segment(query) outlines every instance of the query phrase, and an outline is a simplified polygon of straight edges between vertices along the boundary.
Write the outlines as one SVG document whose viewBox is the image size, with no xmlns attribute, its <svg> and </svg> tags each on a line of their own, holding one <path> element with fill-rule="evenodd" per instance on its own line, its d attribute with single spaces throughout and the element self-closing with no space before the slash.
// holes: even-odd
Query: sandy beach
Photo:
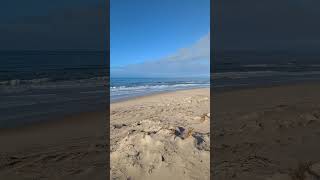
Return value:
<svg viewBox="0 0 320 180">
<path fill-rule="evenodd" d="M 0 134 L 1 149 L 0 154 L 0 180 L 33 180 L 37 179 L 60 180 L 67 180 L 72 179 L 83 180 L 92 179 L 96 180 L 107 179 L 106 160 L 107 160 L 106 145 L 106 112 L 92 112 L 88 113 L 83 113 L 66 117 L 59 120 L 55 119 L 45 123 L 37 124 L 19 128 L 11 129 L 1 129 Z"/>
<path fill-rule="evenodd" d="M 123 180 L 127 179 L 136 180 L 157 180 L 168 179 L 205 180 L 209 179 L 210 173 L 210 139 L 209 135 L 210 131 L 210 97 L 209 88 L 202 89 L 186 90 L 148 96 L 127 101 L 111 104 L 110 142 L 111 174 L 111 179 L 116 179 Z"/>
<path fill-rule="evenodd" d="M 313 83 L 300 84 L 222 91 L 217 91 L 214 95 L 212 106 L 215 110 L 212 121 L 214 140 L 212 169 L 214 178 L 221 180 L 233 179 L 246 180 L 284 180 L 317 179 L 320 175 L 320 146 L 318 142 L 320 133 L 320 85 Z M 146 96 L 111 104 L 110 114 L 111 118 L 110 127 L 111 179 L 192 179 L 209 179 L 210 147 L 210 120 L 210 106 L 209 89 L 194 89 Z M 105 134 L 107 130 L 105 112 L 90 112 L 66 117 L 58 121 L 53 121 L 21 128 L 1 130 L 0 135 L 1 149 L 0 158 L 0 179 L 12 180 L 51 179 L 105 179 L 107 174 L 106 165 L 106 139 Z"/>
<path fill-rule="evenodd" d="M 214 143 L 213 151 L 214 155 L 213 168 L 214 178 L 221 180 L 237 179 L 242 180 L 304 180 L 319 179 L 320 175 L 320 158 L 319 154 L 320 150 L 319 140 L 320 134 L 320 85 L 315 83 L 305 83 L 301 84 L 277 86 L 273 87 L 246 89 L 215 93 L 212 106 L 215 110 L 213 115 Z"/>
<path fill-rule="evenodd" d="M 110 128 L 111 134 L 111 179 L 161 179 L 165 178 L 174 179 L 209 179 L 209 126 L 209 89 L 190 90 L 173 92 L 142 97 L 111 104 L 111 124 Z M 107 179 L 107 156 L 106 149 L 109 148 L 106 143 L 106 112 L 90 112 L 77 114 L 59 119 L 53 119 L 47 122 L 32 125 L 25 127 L 6 129 L 1 129 L 0 134 L 1 149 L 0 154 L 0 179 L 13 180 L 53 179 L 58 180 L 71 179 L 84 180 L 91 179 L 95 180 Z"/>
</svg>

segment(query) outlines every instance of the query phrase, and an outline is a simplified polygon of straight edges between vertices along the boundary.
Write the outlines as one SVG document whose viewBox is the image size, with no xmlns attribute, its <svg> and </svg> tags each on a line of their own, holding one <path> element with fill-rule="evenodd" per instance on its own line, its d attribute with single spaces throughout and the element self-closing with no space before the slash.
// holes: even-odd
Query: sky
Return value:
<svg viewBox="0 0 320 180">
<path fill-rule="evenodd" d="M 27 0 L 0 0 L 0 50 L 72 50 L 76 49 L 95 50 L 102 50 L 106 48 L 106 5 L 104 0 Z"/>
<path fill-rule="evenodd" d="M 170 77 L 205 76 L 209 76 L 210 24 L 210 0 L 110 0 L 110 53 L 111 77 Z"/>
<path fill-rule="evenodd" d="M 214 19 L 213 40 L 212 44 L 217 52 L 235 50 L 274 51 L 301 52 L 318 52 L 320 45 L 320 10 L 320 1 L 316 0 L 243 0 L 239 1 L 235 0 L 220 0 L 215 2 L 213 11 L 214 13 Z"/>
</svg>

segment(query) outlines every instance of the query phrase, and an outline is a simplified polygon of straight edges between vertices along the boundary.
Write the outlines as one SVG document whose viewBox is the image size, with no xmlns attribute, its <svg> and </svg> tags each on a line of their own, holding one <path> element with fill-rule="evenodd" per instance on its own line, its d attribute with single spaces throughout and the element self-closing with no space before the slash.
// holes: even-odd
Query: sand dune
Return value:
<svg viewBox="0 0 320 180">
<path fill-rule="evenodd" d="M 111 133 L 111 179 L 130 179 L 145 180 L 150 179 L 157 180 L 164 179 L 198 179 L 200 180 L 209 179 L 210 151 L 210 142 L 209 131 L 210 127 L 209 96 L 209 89 L 196 89 L 155 95 L 118 103 L 111 104 L 111 125 L 110 129 Z"/>
</svg>

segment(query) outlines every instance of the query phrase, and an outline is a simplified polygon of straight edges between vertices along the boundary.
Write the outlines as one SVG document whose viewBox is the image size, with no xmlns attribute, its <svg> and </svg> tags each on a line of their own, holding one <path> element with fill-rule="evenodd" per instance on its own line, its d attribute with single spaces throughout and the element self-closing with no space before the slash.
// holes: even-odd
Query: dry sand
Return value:
<svg viewBox="0 0 320 180">
<path fill-rule="evenodd" d="M 209 88 L 205 89 L 200 89 L 180 91 L 153 95 L 117 103 L 111 105 L 110 141 L 111 159 L 111 179 L 115 179 L 124 180 L 128 179 L 135 180 L 159 180 L 168 179 L 175 180 L 179 179 L 194 180 L 208 180 L 210 176 L 210 139 L 209 135 L 210 131 L 210 110 Z"/>
<path fill-rule="evenodd" d="M 85 180 L 89 179 L 94 180 L 98 180 L 107 179 L 107 171 L 106 164 L 107 158 L 106 147 L 106 112 L 97 112 L 93 113 L 84 113 L 72 116 L 66 117 L 57 121 L 57 118 L 53 121 L 16 129 L 0 130 L 0 180 Z"/>
<path fill-rule="evenodd" d="M 274 87 L 250 89 L 233 91 L 218 93 L 214 93 L 213 104 L 214 111 L 212 125 L 214 130 L 213 145 L 214 143 L 213 151 L 214 155 L 213 167 L 214 179 L 221 180 L 228 180 L 232 179 L 241 180 L 304 180 L 320 179 L 320 89 L 320 85 L 316 84 L 302 84 L 298 85 L 290 85 Z"/>
</svg>

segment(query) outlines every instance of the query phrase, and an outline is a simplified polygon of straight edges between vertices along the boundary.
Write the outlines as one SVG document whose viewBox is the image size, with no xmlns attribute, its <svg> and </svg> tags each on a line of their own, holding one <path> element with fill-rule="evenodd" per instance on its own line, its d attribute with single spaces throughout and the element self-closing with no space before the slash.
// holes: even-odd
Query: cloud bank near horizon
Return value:
<svg viewBox="0 0 320 180">
<path fill-rule="evenodd" d="M 167 56 L 159 59 L 146 61 L 142 63 L 135 64 L 131 64 L 124 66 L 116 68 L 111 68 L 111 77 L 125 77 L 129 76 L 140 77 L 168 77 L 179 76 L 183 77 L 192 76 L 210 76 L 210 33 L 207 33 L 192 45 L 188 47 L 179 49 L 176 53 Z"/>
</svg>

